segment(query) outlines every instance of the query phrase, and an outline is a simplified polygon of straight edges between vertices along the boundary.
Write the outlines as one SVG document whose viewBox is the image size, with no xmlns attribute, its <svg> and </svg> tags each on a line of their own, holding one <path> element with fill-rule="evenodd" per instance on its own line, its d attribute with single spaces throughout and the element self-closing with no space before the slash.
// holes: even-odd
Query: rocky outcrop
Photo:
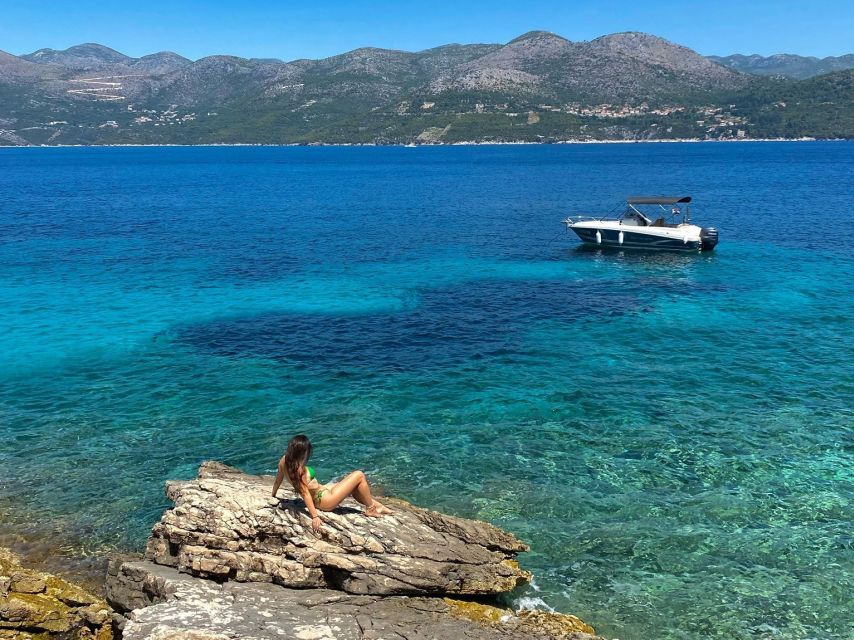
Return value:
<svg viewBox="0 0 854 640">
<path fill-rule="evenodd" d="M 321 640 L 418 639 L 584 640 L 594 640 L 593 629 L 574 617 L 542 612 L 515 612 L 487 605 L 444 598 L 395 596 L 355 595 L 328 589 L 299 590 L 263 583 L 218 582 L 197 579 L 170 568 L 143 561 L 121 563 L 112 567 L 109 582 L 111 600 L 120 608 L 133 610 L 123 628 L 123 640 L 223 640 L 237 638 L 244 640 L 267 640 L 287 638 Z"/>
<path fill-rule="evenodd" d="M 284 488 L 279 499 L 269 497 L 273 478 L 250 476 L 220 463 L 203 463 L 196 480 L 167 483 L 167 494 L 175 503 L 152 529 L 143 560 L 116 559 L 111 563 L 107 580 L 107 599 L 119 612 L 123 636 L 128 640 L 202 640 L 290 638 L 313 639 L 491 638 L 514 639 L 592 639 L 593 629 L 573 616 L 540 612 L 516 612 L 482 603 L 484 599 L 509 590 L 531 579 L 514 558 L 528 548 L 512 535 L 486 523 L 459 518 L 416 507 L 402 500 L 383 499 L 395 512 L 391 516 L 368 518 L 355 502 L 347 500 L 336 511 L 321 514 L 323 525 L 318 534 L 313 533 L 304 503 Z"/>
<path fill-rule="evenodd" d="M 113 640 L 112 610 L 103 600 L 55 576 L 22 567 L 16 557 L 8 550 L 0 549 L 0 639 L 33 640 L 65 639 L 82 640 Z"/>
<path fill-rule="evenodd" d="M 529 580 L 529 574 L 518 567 L 514 556 L 528 548 L 511 535 L 491 525 L 421 509 L 399 500 L 387 500 L 396 513 L 382 518 L 367 518 L 356 502 L 349 500 L 334 512 L 320 513 L 324 525 L 318 535 L 313 534 L 305 504 L 291 491 L 280 489 L 280 500 L 269 496 L 273 478 L 249 476 L 222 464 L 210 462 L 203 465 L 196 480 L 167 484 L 167 495 L 175 504 L 154 527 L 146 549 L 146 559 L 202 577 L 250 582 L 271 582 L 292 588 L 331 588 L 354 594 L 389 595 L 471 595 L 503 593 Z"/>
</svg>

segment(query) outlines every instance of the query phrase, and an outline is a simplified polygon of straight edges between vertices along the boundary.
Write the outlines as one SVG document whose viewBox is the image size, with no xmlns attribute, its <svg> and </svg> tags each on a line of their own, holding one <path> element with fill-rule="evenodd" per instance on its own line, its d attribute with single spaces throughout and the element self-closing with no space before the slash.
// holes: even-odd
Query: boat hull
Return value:
<svg viewBox="0 0 854 640">
<path fill-rule="evenodd" d="M 579 227 L 573 225 L 569 226 L 583 242 L 592 245 L 619 248 L 690 252 L 699 252 L 706 248 L 700 238 L 684 238 L 633 231 L 624 227 L 619 229 L 588 227 Z"/>
</svg>

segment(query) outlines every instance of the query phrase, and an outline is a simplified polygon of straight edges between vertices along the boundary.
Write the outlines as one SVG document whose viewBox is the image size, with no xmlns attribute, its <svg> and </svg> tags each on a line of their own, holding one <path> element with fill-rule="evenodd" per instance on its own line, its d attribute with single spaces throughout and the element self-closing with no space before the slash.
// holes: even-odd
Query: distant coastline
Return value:
<svg viewBox="0 0 854 640">
<path fill-rule="evenodd" d="M 733 143 L 804 142 L 849 142 L 852 138 L 826 138 L 802 137 L 800 138 L 753 138 L 731 139 L 706 139 L 686 138 L 638 140 L 563 140 L 544 142 L 518 141 L 465 141 L 449 143 L 440 142 L 423 144 L 384 143 L 215 143 L 181 144 L 168 143 L 152 144 L 129 143 L 125 144 L 91 144 L 21 145 L 1 145 L 0 149 L 47 148 L 148 148 L 165 147 L 188 148 L 234 147 L 371 147 L 408 148 L 478 146 L 537 146 L 615 144 L 664 144 L 687 143 L 714 143 L 729 144 Z"/>
</svg>

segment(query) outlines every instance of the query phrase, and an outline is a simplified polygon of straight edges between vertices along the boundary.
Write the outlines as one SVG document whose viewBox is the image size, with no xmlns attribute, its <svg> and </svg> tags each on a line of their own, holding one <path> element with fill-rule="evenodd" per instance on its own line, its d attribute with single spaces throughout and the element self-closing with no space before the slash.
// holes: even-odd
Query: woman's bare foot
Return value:
<svg viewBox="0 0 854 640">
<path fill-rule="evenodd" d="M 384 515 L 388 515 L 394 512 L 380 503 L 378 501 L 374 500 L 370 507 L 366 508 L 365 515 L 372 517 L 378 517 Z"/>
</svg>

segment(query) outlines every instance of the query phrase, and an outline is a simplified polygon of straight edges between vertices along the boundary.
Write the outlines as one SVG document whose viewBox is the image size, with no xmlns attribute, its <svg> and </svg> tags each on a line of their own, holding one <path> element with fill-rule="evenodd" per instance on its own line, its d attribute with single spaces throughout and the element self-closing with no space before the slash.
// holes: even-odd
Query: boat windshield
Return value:
<svg viewBox="0 0 854 640">
<path fill-rule="evenodd" d="M 622 220 L 622 225 L 645 226 L 652 226 L 652 221 L 640 212 L 630 206 L 623 215 Z"/>
<path fill-rule="evenodd" d="M 677 227 L 681 224 L 688 224 L 690 220 L 688 205 L 691 201 L 690 196 L 678 197 L 641 197 L 636 196 L 626 199 L 627 207 L 621 219 L 623 225 L 667 227 Z M 647 214 L 656 218 L 654 222 Z M 637 207 L 645 207 L 643 212 Z"/>
</svg>

